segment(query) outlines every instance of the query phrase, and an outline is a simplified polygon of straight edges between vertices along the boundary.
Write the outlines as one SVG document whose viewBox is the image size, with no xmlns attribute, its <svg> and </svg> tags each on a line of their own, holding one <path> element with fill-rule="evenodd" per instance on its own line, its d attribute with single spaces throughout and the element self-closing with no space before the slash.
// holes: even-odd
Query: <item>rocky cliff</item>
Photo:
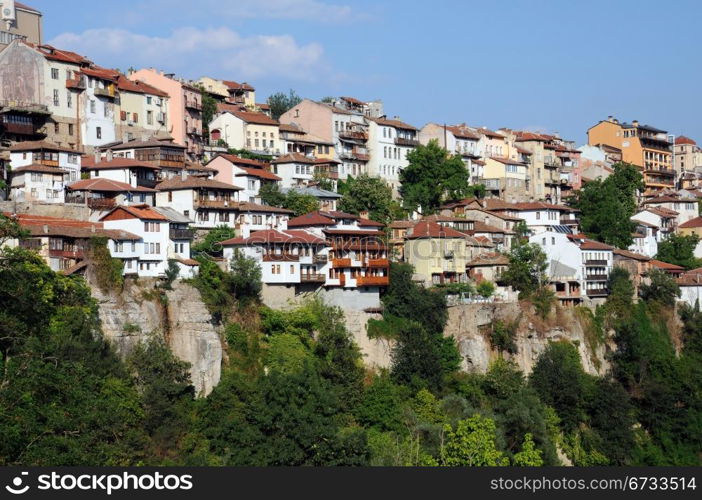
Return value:
<svg viewBox="0 0 702 500">
<path fill-rule="evenodd" d="M 199 396 L 205 396 L 210 393 L 220 380 L 223 351 L 219 333 L 197 290 L 186 283 L 179 282 L 173 283 L 173 290 L 164 292 L 166 299 L 164 300 L 158 290 L 154 290 L 155 280 L 142 279 L 137 280 L 127 279 L 122 291 L 105 293 L 91 283 L 94 297 L 98 300 L 100 317 L 104 334 L 115 346 L 120 355 L 125 356 L 139 343 L 152 335 L 161 335 L 176 357 L 190 363 L 191 381 Z"/>
</svg>

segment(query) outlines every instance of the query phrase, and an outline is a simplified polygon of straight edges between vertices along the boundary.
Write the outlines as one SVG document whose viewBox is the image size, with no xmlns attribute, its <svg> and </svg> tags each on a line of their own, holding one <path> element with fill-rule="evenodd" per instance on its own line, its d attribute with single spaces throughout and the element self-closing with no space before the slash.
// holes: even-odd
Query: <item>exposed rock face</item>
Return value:
<svg viewBox="0 0 702 500">
<path fill-rule="evenodd" d="M 219 334 L 205 305 L 200 299 L 199 291 L 189 285 L 179 282 L 173 283 L 173 291 L 166 291 L 167 301 L 160 301 L 153 291 L 153 280 L 142 279 L 137 283 L 131 280 L 125 282 L 124 290 L 120 293 L 105 294 L 93 286 L 93 294 L 99 303 L 99 312 L 104 335 L 114 344 L 120 356 L 127 356 L 137 344 L 144 341 L 151 335 L 162 335 L 175 356 L 184 361 L 190 363 L 191 381 L 199 396 L 207 396 L 220 380 L 223 351 Z"/>
<path fill-rule="evenodd" d="M 525 374 L 530 373 L 539 356 L 546 348 L 551 341 L 567 340 L 577 344 L 584 370 L 591 374 L 604 374 L 610 366 L 605 359 L 605 345 L 600 345 L 593 349 L 589 344 L 583 329 L 573 310 L 569 309 L 561 309 L 549 323 L 533 321 L 530 311 L 524 309 L 517 303 L 505 304 L 468 304 L 449 308 L 449 318 L 444 334 L 455 337 L 463 360 L 462 368 L 467 371 L 482 373 L 486 372 L 491 362 L 498 358 L 498 352 L 492 348 L 489 338 L 490 325 L 497 320 L 509 322 L 519 319 L 515 341 L 518 353 L 511 355 L 505 354 L 505 358 L 515 362 Z"/>
<path fill-rule="evenodd" d="M 381 314 L 366 313 L 366 312 L 353 309 L 345 309 L 344 313 L 346 321 L 346 328 L 352 335 L 354 340 L 361 350 L 363 357 L 364 364 L 370 368 L 390 368 L 391 364 L 391 356 L 392 342 L 387 340 L 379 339 L 369 339 L 367 335 L 367 327 L 368 319 L 381 319 Z"/>
</svg>

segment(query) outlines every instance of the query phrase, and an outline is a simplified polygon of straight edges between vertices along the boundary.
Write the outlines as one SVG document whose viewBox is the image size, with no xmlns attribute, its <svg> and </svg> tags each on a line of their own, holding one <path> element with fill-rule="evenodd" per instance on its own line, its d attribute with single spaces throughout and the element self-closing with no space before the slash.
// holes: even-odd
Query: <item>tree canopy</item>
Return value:
<svg viewBox="0 0 702 500">
<path fill-rule="evenodd" d="M 301 102 L 302 98 L 298 96 L 294 90 L 290 89 L 288 93 L 281 92 L 277 92 L 269 96 L 266 103 L 270 106 L 271 115 L 273 119 L 278 120 L 280 116 Z"/>
<path fill-rule="evenodd" d="M 445 149 L 441 148 L 436 140 L 432 140 L 426 145 L 419 145 L 406 156 L 410 164 L 400 172 L 400 193 L 402 197 L 404 208 L 411 211 L 417 210 L 426 215 L 436 212 L 443 201 L 464 198 L 469 188 L 469 174 L 460 156 L 450 154 Z"/>
<path fill-rule="evenodd" d="M 686 235 L 672 234 L 666 239 L 658 243 L 658 249 L 656 259 L 668 263 L 684 267 L 688 270 L 702 266 L 702 259 L 696 258 L 694 254 L 700 238 L 695 234 Z"/>
<path fill-rule="evenodd" d="M 339 210 L 357 215 L 364 211 L 368 211 L 370 219 L 387 224 L 390 222 L 393 216 L 393 209 L 392 190 L 388 184 L 380 178 L 370 177 L 366 175 L 362 175 L 357 178 L 351 178 L 344 184 L 343 197 L 339 202 Z"/>
</svg>

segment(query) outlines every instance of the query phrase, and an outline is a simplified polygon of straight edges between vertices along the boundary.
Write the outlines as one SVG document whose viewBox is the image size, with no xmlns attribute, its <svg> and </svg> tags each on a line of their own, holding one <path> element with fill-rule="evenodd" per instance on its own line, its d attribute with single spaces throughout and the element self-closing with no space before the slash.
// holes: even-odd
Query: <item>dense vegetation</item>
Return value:
<svg viewBox="0 0 702 500">
<path fill-rule="evenodd" d="M 702 446 L 702 314 L 684 307 L 678 352 L 666 326 L 671 319 L 667 302 L 675 291 L 663 280 L 637 305 L 626 273 L 612 275 L 613 297 L 593 315 L 593 327 L 603 336 L 612 334 L 618 348 L 611 354 L 612 373 L 601 378 L 584 373 L 576 347 L 566 342 L 552 343 L 539 358 L 531 375 L 525 376 L 510 362 L 498 359 L 485 375 L 459 372 L 461 357 L 454 341 L 441 335 L 448 316 L 443 291 L 420 288 L 411 281 L 412 269 L 406 265 L 392 266 L 390 288 L 384 297 L 385 313 L 376 330 L 396 340 L 389 372 L 367 373 L 359 351 L 346 329 L 341 310 L 313 301 L 287 313 L 260 306 L 256 274 L 245 258 L 237 258 L 228 273 L 206 264 L 196 285 L 222 322 L 228 356 L 221 382 L 207 398 L 196 399 L 188 378 L 188 366 L 176 359 L 157 336 L 134 350 L 126 360 L 120 360 L 101 336 L 96 306 L 83 279 L 53 273 L 34 253 L 7 249 L 0 259 L 0 459 L 1 465 L 175 465 L 546 465 L 559 463 L 558 448 L 576 465 L 615 464 L 699 465 Z M 514 352 L 514 325 L 502 324 L 493 330 L 492 341 L 502 353 Z"/>
</svg>

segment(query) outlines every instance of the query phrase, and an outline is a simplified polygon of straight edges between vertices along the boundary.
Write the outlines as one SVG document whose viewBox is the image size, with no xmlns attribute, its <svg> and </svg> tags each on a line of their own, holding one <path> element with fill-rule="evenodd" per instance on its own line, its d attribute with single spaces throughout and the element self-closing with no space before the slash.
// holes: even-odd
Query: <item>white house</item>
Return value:
<svg viewBox="0 0 702 500">
<path fill-rule="evenodd" d="M 557 227 L 563 232 L 572 232 L 567 229 L 572 229 L 577 227 L 577 221 L 574 216 L 574 210 L 568 207 L 561 205 L 557 205 L 544 202 L 526 202 L 524 203 L 515 203 L 513 213 L 518 217 L 524 220 L 528 228 L 534 232 L 540 232 L 548 228 L 553 230 Z"/>
<path fill-rule="evenodd" d="M 176 177 L 162 181 L 157 186 L 156 205 L 160 207 L 169 207 L 188 218 L 195 221 L 193 226 L 199 229 L 209 229 L 224 225 L 234 228 L 236 224 L 236 214 L 241 188 L 236 186 L 208 178 L 193 176 L 184 178 Z"/>
<path fill-rule="evenodd" d="M 298 186 L 307 186 L 313 181 L 315 173 L 315 158 L 298 153 L 290 153 L 275 159 L 272 163 L 273 172 L 281 178 L 281 188 L 287 188 Z"/>
<path fill-rule="evenodd" d="M 677 281 L 681 291 L 681 295 L 679 301 L 687 304 L 693 307 L 702 308 L 702 268 L 698 268 L 687 272 L 680 276 Z"/>
<path fill-rule="evenodd" d="M 400 172 L 410 164 L 407 158 L 408 153 L 413 150 L 419 145 L 418 136 L 418 129 L 397 119 L 389 119 L 383 117 L 375 119 L 367 118 L 368 126 L 368 148 L 370 152 L 370 160 L 368 164 L 368 172 L 370 176 L 382 178 L 392 187 L 394 193 L 397 194 L 400 186 Z"/>
<path fill-rule="evenodd" d="M 15 144 L 10 147 L 10 164 L 12 169 L 34 165 L 42 165 L 50 167 L 56 167 L 67 172 L 64 182 L 69 183 L 81 179 L 81 153 L 76 150 L 64 147 L 45 141 L 30 141 Z"/>
<path fill-rule="evenodd" d="M 136 205 L 132 206 L 118 206 L 100 219 L 106 229 L 119 229 L 138 236 L 139 240 L 126 245 L 115 241 L 110 249 L 113 258 L 119 258 L 124 262 L 124 274 L 135 274 L 146 277 L 158 277 L 164 275 L 168 264 L 168 256 L 170 241 L 169 228 L 170 224 L 168 218 L 147 205 Z"/>
<path fill-rule="evenodd" d="M 179 277 L 188 278 L 194 277 L 198 270 L 199 263 L 191 258 L 191 243 L 194 237 L 194 230 L 189 226 L 194 222 L 187 217 L 173 209 L 168 207 L 155 207 L 152 209 L 167 218 L 169 223 L 169 239 L 167 252 L 168 258 L 176 261 L 180 269 Z"/>
<path fill-rule="evenodd" d="M 665 240 L 676 230 L 677 226 L 676 220 L 679 215 L 678 212 L 662 207 L 648 207 L 631 216 L 631 220 L 637 224 L 642 225 L 642 223 L 656 229 L 655 233 L 658 243 Z"/>
<path fill-rule="evenodd" d="M 694 197 L 682 197 L 677 195 L 664 195 L 648 199 L 642 204 L 646 208 L 655 208 L 667 210 L 677 213 L 675 220 L 677 226 L 699 216 L 697 199 Z"/>
<path fill-rule="evenodd" d="M 80 77 L 85 88 L 79 99 L 81 107 L 81 141 L 90 151 L 95 147 L 114 142 L 116 141 L 115 110 L 115 100 L 119 101 L 119 94 L 117 88 L 117 82 L 120 74 L 116 71 L 99 68 L 82 68 Z"/>
<path fill-rule="evenodd" d="M 279 183 L 282 179 L 270 171 L 267 163 L 227 154 L 219 154 L 206 165 L 216 171 L 215 180 L 240 187 L 242 189 L 240 193 L 240 200 L 258 203 L 260 202 L 259 192 L 263 184 L 268 183 Z"/>
<path fill-rule="evenodd" d="M 241 110 L 239 106 L 227 104 L 219 104 L 218 109 L 219 113 L 209 125 L 210 135 L 210 140 L 216 142 L 222 139 L 232 149 L 245 149 L 254 153 L 274 155 L 281 154 L 282 150 L 282 145 L 279 135 L 279 125 L 277 121 L 264 113 Z"/>
<path fill-rule="evenodd" d="M 162 170 L 148 162 L 127 158 L 116 157 L 109 159 L 102 159 L 96 162 L 93 157 L 88 156 L 83 159 L 83 171 L 88 173 L 90 179 L 105 179 L 127 184 L 135 188 L 142 188 L 153 189 L 158 182 Z M 139 202 L 146 202 L 143 198 Z"/>
<path fill-rule="evenodd" d="M 583 298 L 582 292 L 585 288 L 585 284 L 582 251 L 579 245 L 570 238 L 568 234 L 554 231 L 553 228 L 547 228 L 533 234 L 529 238 L 530 243 L 538 244 L 547 256 L 548 267 L 547 272 L 551 284 L 558 299 L 563 303 L 579 303 Z"/>
<path fill-rule="evenodd" d="M 636 229 L 633 235 L 633 242 L 628 249 L 633 252 L 639 254 L 652 258 L 657 254 L 660 230 L 657 225 L 641 221 L 635 221 L 636 225 Z"/>
</svg>

